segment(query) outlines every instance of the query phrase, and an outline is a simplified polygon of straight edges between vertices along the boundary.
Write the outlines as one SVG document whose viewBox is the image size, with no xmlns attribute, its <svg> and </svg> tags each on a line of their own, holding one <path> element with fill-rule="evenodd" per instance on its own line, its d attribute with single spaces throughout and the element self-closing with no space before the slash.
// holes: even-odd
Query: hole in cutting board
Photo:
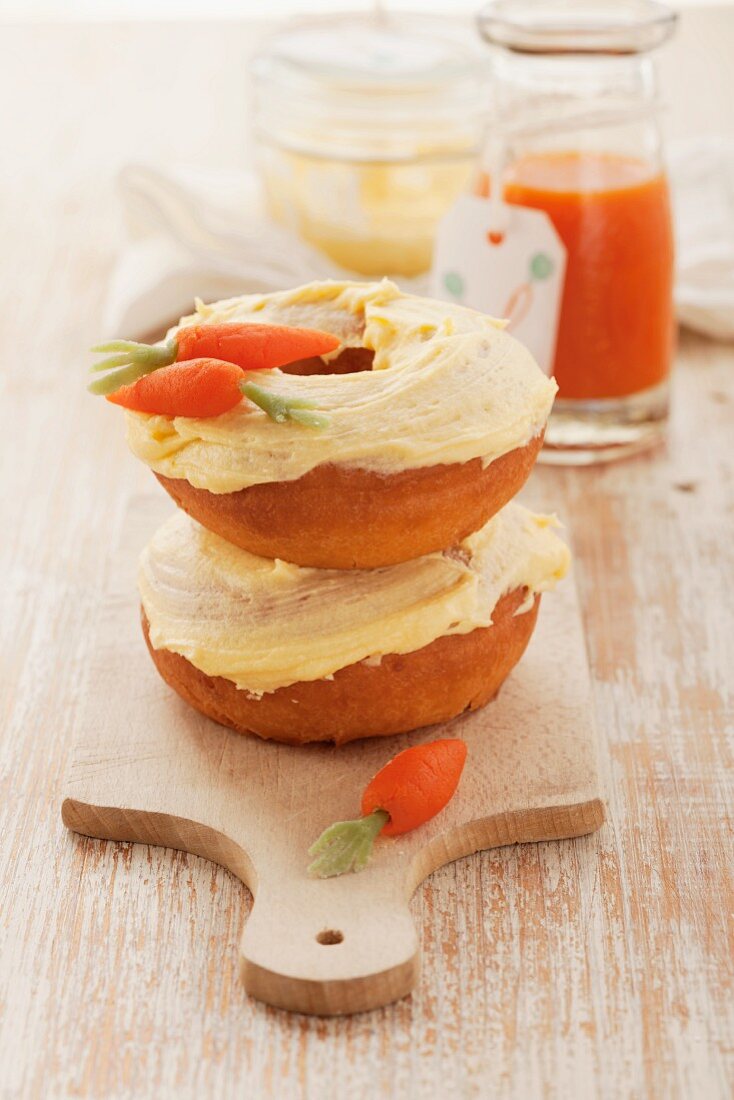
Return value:
<svg viewBox="0 0 734 1100">
<path fill-rule="evenodd" d="M 342 932 L 338 930 L 325 930 L 317 934 L 316 939 L 319 944 L 324 945 L 335 945 L 340 943 L 343 941 L 344 937 Z"/>
</svg>

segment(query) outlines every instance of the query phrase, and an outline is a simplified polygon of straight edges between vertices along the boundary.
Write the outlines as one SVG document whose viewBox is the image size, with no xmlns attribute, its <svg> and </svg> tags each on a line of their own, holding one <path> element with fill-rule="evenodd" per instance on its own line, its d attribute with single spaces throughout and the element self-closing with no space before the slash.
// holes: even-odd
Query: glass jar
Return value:
<svg viewBox="0 0 734 1100">
<path fill-rule="evenodd" d="M 587 463 L 625 455 L 656 443 L 663 436 L 667 417 L 669 377 L 674 349 L 673 276 L 673 238 L 668 190 L 663 164 L 655 66 L 649 51 L 671 36 L 676 16 L 654 0 L 551 0 L 543 5 L 522 0 L 498 0 L 484 8 L 479 17 L 481 33 L 492 44 L 497 114 L 495 132 L 500 141 L 504 201 L 545 211 L 567 249 L 566 270 L 554 357 L 554 373 L 560 389 L 545 438 L 544 461 L 567 463 Z M 482 188 L 488 192 L 492 182 L 485 176 Z"/>
<path fill-rule="evenodd" d="M 436 225 L 457 196 L 469 186 L 478 161 L 486 115 L 490 64 L 485 52 L 469 31 L 442 19 L 376 14 L 305 20 L 271 38 L 253 64 L 255 124 L 259 168 L 271 216 L 347 270 L 370 276 L 415 276 L 429 269 Z"/>
</svg>

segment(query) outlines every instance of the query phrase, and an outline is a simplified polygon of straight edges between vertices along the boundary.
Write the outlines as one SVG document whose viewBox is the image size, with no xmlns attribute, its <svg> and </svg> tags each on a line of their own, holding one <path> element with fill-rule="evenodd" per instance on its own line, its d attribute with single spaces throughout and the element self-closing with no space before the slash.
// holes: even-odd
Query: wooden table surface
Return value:
<svg viewBox="0 0 734 1100">
<path fill-rule="evenodd" d="M 384 1010 L 340 1021 L 290 1016 L 247 1000 L 236 978 L 237 939 L 252 899 L 233 876 L 202 860 L 166 850 L 84 840 L 61 827 L 60 789 L 87 663 L 109 564 L 106 546 L 117 537 L 131 498 L 149 489 L 150 475 L 126 453 L 117 417 L 83 394 L 84 349 L 98 337 L 105 282 L 121 237 L 112 184 L 115 170 L 129 158 L 242 166 L 247 157 L 244 66 L 257 32 L 247 25 L 4 27 L 0 35 L 2 303 L 0 413 L 2 607 L 1 611 L 0 1088 L 1 1097 L 492 1097 L 729 1097 L 734 1053 L 732 958 L 732 714 L 734 538 L 734 349 L 684 335 L 675 380 L 675 406 L 668 448 L 632 462 L 582 471 L 537 470 L 531 495 L 567 520 L 575 548 L 609 805 L 609 824 L 583 840 L 494 850 L 442 869 L 420 888 L 412 904 L 423 942 L 424 974 L 416 995 Z M 677 45 L 666 60 L 675 128 L 734 132 L 734 89 L 728 59 L 734 49 L 734 11 L 687 15 Z"/>
</svg>

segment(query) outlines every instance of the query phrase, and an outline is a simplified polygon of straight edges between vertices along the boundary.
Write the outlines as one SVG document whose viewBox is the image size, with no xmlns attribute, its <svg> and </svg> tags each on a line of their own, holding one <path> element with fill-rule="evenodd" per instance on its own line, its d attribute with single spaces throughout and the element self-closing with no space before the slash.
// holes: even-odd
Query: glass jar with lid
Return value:
<svg viewBox="0 0 734 1100">
<path fill-rule="evenodd" d="M 622 455 L 650 446 L 663 436 L 668 407 L 668 383 L 674 348 L 673 281 L 673 240 L 669 199 L 663 161 L 656 73 L 651 51 L 671 36 L 676 15 L 655 0 L 550 0 L 541 4 L 520 0 L 496 0 L 481 11 L 478 25 L 492 48 L 496 112 L 493 133 L 501 143 L 500 163 L 504 201 L 545 211 L 566 247 L 566 273 L 556 340 L 554 373 L 560 389 L 546 436 L 545 461 L 585 463 Z M 493 184 L 487 175 L 479 185 L 486 193 Z"/>
<path fill-rule="evenodd" d="M 473 183 L 488 104 L 489 58 L 470 30 L 445 19 L 377 14 L 308 19 L 271 37 L 253 64 L 255 127 L 259 166 L 270 216 L 348 270 L 370 276 L 396 275 L 415 276 L 429 269 L 436 225 L 457 196 Z"/>
</svg>

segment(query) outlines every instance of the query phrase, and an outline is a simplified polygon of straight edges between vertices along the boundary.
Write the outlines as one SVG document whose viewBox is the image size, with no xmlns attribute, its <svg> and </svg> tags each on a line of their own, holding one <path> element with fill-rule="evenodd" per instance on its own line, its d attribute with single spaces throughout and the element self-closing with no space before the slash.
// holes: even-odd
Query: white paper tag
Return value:
<svg viewBox="0 0 734 1100">
<path fill-rule="evenodd" d="M 546 213 L 532 208 L 502 204 L 502 238 L 491 232 L 493 209 L 488 199 L 465 194 L 459 198 L 440 223 L 436 240 L 431 280 L 433 296 L 458 303 L 508 321 L 508 330 L 526 346 L 547 375 L 552 373 L 566 262 L 566 250 Z"/>
</svg>

